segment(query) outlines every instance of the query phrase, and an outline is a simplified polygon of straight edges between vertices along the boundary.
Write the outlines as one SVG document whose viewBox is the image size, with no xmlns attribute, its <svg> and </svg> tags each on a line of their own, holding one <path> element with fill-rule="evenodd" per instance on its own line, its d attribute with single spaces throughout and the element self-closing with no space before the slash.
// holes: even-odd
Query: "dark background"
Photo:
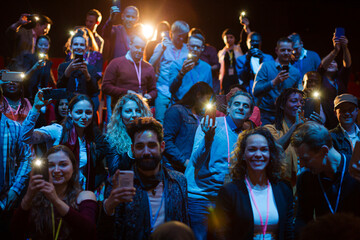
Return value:
<svg viewBox="0 0 360 240">
<path fill-rule="evenodd" d="M 360 12 L 359 1 L 309 0 L 298 1 L 272 0 L 257 0 L 245 1 L 225 0 L 221 1 L 207 0 L 122 0 L 122 8 L 128 5 L 136 5 L 140 10 L 140 22 L 145 23 L 150 23 L 154 25 L 159 21 L 166 20 L 171 23 L 176 20 L 184 20 L 189 23 L 190 27 L 199 27 L 205 32 L 208 42 L 219 50 L 224 46 L 221 37 L 222 30 L 229 27 L 240 33 L 241 27 L 238 20 L 239 13 L 245 9 L 251 22 L 250 29 L 261 33 L 263 37 L 263 51 L 274 56 L 274 49 L 277 39 L 297 31 L 302 37 L 305 48 L 318 52 L 321 58 L 327 55 L 333 48 L 331 38 L 336 26 L 344 27 L 349 41 L 349 48 L 351 52 L 353 61 L 352 72 L 359 72 L 360 66 Z M 27 0 L 13 1 L 2 2 L 1 27 L 0 31 L 1 41 L 1 56 L 8 50 L 4 45 L 4 33 L 7 27 L 18 20 L 21 13 L 36 13 L 48 15 L 54 22 L 49 35 L 52 40 L 50 52 L 50 57 L 64 57 L 63 46 L 68 36 L 68 31 L 74 26 L 83 25 L 86 13 L 89 9 L 94 8 L 100 10 L 103 15 L 103 21 L 99 28 L 99 33 L 109 14 L 109 9 L 112 4 L 111 0 Z"/>
</svg>

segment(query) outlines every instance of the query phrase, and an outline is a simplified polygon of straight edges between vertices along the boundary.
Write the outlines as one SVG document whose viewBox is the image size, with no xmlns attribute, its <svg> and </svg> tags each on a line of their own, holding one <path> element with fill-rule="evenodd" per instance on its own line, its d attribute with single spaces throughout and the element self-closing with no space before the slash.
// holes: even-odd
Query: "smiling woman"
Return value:
<svg viewBox="0 0 360 240">
<path fill-rule="evenodd" d="M 271 134 L 267 129 L 262 127 L 241 133 L 239 136 L 234 154 L 231 174 L 233 181 L 223 186 L 220 190 L 217 198 L 215 211 L 212 218 L 216 235 L 222 239 L 293 239 L 292 227 L 293 196 L 291 186 L 282 180 L 280 174 L 282 166 L 281 159 L 283 156 L 283 150 L 275 141 Z"/>
<path fill-rule="evenodd" d="M 41 108 L 50 102 L 43 99 L 43 92 L 41 89 L 36 95 L 33 107 L 23 124 L 21 139 L 25 142 L 31 144 L 46 143 L 48 148 L 60 144 L 66 145 L 73 151 L 78 162 L 80 175 L 79 180 L 83 189 L 90 190 L 95 190 L 106 177 L 106 173 L 102 161 L 108 151 L 104 139 L 100 132 L 96 127 L 93 120 L 94 108 L 94 104 L 88 96 L 84 95 L 77 95 L 71 100 L 68 106 L 68 114 L 61 125 L 56 123 L 34 130 L 34 125 L 38 117 Z"/>
<path fill-rule="evenodd" d="M 70 149 L 62 145 L 58 145 L 48 150 L 42 161 L 47 161 L 48 164 L 43 164 L 39 166 L 33 166 L 33 171 L 30 177 L 29 186 L 20 206 L 16 211 L 13 218 L 11 227 L 14 239 L 26 239 L 30 237 L 34 239 L 79 239 L 83 238 L 90 239 L 95 239 L 97 204 L 95 194 L 89 191 L 82 191 L 78 181 L 79 175 L 76 158 Z M 49 180 L 44 179 L 44 175 L 34 173 L 35 169 L 48 166 L 48 169 L 41 170 L 41 172 L 48 171 L 49 176 Z M 54 230 L 56 226 L 56 234 Z"/>
</svg>

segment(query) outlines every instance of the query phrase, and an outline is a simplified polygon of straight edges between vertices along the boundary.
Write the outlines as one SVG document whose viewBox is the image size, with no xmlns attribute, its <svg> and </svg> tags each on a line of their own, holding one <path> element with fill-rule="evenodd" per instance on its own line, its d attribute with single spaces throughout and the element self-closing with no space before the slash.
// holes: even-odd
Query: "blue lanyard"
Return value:
<svg viewBox="0 0 360 240">
<path fill-rule="evenodd" d="M 342 173 L 341 178 L 339 189 L 337 197 L 336 206 L 335 204 L 335 209 L 333 209 L 331 204 L 328 198 L 323 186 L 319 174 L 318 177 L 319 183 L 325 198 L 329 208 L 332 214 L 335 214 L 337 210 L 341 193 L 342 184 L 345 172 L 346 164 L 346 157 L 342 154 L 344 158 L 344 162 L 343 169 Z"/>
<path fill-rule="evenodd" d="M 164 185 L 164 190 L 162 194 L 161 201 L 160 205 L 154 217 L 152 217 L 152 210 L 150 200 L 148 196 L 149 207 L 150 219 L 151 228 L 151 232 L 155 231 L 154 230 L 154 226 L 155 224 L 161 209 L 161 207 L 162 207 L 165 196 L 165 187 Z"/>
</svg>

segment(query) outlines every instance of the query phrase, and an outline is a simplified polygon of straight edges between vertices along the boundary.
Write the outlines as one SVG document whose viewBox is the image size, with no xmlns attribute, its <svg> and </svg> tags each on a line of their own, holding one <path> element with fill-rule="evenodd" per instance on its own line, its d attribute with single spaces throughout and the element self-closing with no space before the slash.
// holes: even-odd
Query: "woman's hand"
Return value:
<svg viewBox="0 0 360 240">
<path fill-rule="evenodd" d="M 60 200 L 56 192 L 53 184 L 49 182 L 45 181 L 44 180 L 44 184 L 40 190 L 49 201 L 54 204 L 59 200 Z"/>
<path fill-rule="evenodd" d="M 89 73 L 87 68 L 87 64 L 84 62 L 82 62 L 79 66 L 79 68 L 78 68 L 84 75 L 87 81 L 90 81 L 91 79 L 91 77 Z"/>
<path fill-rule="evenodd" d="M 76 70 L 80 69 L 80 68 L 82 64 L 84 62 L 80 60 L 82 59 L 73 59 L 70 63 L 66 69 L 64 73 L 67 78 L 69 78 L 72 72 Z"/>
<path fill-rule="evenodd" d="M 29 210 L 31 207 L 32 201 L 35 196 L 45 184 L 47 182 L 43 180 L 43 176 L 41 175 L 32 175 L 31 173 L 30 177 L 30 181 L 28 186 L 27 191 L 23 199 L 22 198 L 21 207 L 25 210 Z"/>
</svg>

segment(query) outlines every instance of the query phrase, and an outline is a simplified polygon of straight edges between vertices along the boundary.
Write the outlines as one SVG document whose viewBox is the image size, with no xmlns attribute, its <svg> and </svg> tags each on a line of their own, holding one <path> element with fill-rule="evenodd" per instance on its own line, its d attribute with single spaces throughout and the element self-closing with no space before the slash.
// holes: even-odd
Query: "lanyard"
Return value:
<svg viewBox="0 0 360 240">
<path fill-rule="evenodd" d="M 263 220 L 259 209 L 254 196 L 252 189 L 248 180 L 246 176 L 245 178 L 246 182 L 248 187 L 250 191 L 250 194 L 256 209 L 259 215 L 260 219 L 261 226 L 263 231 L 263 239 L 265 239 L 265 236 L 268 224 L 269 214 L 269 204 L 270 188 L 270 184 L 268 179 L 267 184 L 267 214 L 266 218 L 265 225 L 263 224 Z"/>
<path fill-rule="evenodd" d="M 138 69 L 134 61 L 131 62 L 133 62 L 136 73 L 138 79 L 139 85 L 139 89 L 141 89 L 141 61 L 142 61 L 141 59 L 139 63 L 139 67 Z"/>
<path fill-rule="evenodd" d="M 226 117 L 224 117 L 225 130 L 226 132 L 227 139 L 228 155 L 228 167 L 230 167 L 230 149 L 229 136 L 227 124 L 226 119 Z"/>
<path fill-rule="evenodd" d="M 339 201 L 341 193 L 342 184 L 344 175 L 345 173 L 346 162 L 346 158 L 342 153 L 342 155 L 344 158 L 344 163 L 341 177 L 339 189 L 337 196 L 336 205 L 335 204 L 335 209 L 333 209 L 331 204 L 325 191 L 320 178 L 320 175 L 318 175 L 318 179 L 320 186 L 325 198 L 329 208 L 332 214 L 335 214 L 338 208 Z"/>
<path fill-rule="evenodd" d="M 59 232 L 61 227 L 62 221 L 62 217 L 60 220 L 55 234 L 55 222 L 54 211 L 52 203 L 51 205 L 52 221 L 53 238 L 55 240 L 57 240 L 59 235 Z"/>
<path fill-rule="evenodd" d="M 152 209 L 149 197 L 148 196 L 149 208 L 150 216 L 151 232 L 155 231 L 154 230 L 154 227 L 159 214 L 165 197 L 165 187 L 164 185 L 164 190 L 161 198 L 161 202 L 159 207 L 154 217 L 152 217 Z"/>
</svg>

